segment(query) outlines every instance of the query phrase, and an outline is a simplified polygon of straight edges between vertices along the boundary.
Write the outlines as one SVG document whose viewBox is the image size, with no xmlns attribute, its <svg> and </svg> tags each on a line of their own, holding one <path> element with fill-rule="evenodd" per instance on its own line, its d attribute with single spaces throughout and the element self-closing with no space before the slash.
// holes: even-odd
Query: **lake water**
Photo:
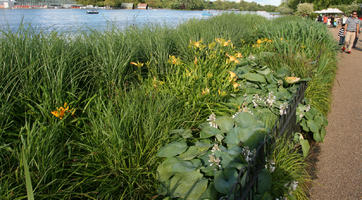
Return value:
<svg viewBox="0 0 362 200">
<path fill-rule="evenodd" d="M 146 24 L 159 24 L 174 27 L 190 19 L 206 19 L 211 16 L 205 16 L 205 11 L 192 11 L 170 10 L 161 9 L 141 10 L 99 10 L 99 14 L 86 14 L 86 10 L 78 9 L 0 9 L 0 29 L 4 30 L 11 29 L 12 31 L 16 31 L 21 23 L 28 25 L 30 24 L 38 30 L 48 31 L 55 30 L 61 32 L 67 32 L 86 31 L 92 29 L 102 31 L 108 29 L 110 25 L 115 26 L 120 29 L 123 29 L 129 26 L 142 26 Z M 270 18 L 275 17 L 265 12 L 240 12 L 243 13 L 255 13 Z M 208 11 L 214 16 L 221 14 L 228 11 Z"/>
</svg>

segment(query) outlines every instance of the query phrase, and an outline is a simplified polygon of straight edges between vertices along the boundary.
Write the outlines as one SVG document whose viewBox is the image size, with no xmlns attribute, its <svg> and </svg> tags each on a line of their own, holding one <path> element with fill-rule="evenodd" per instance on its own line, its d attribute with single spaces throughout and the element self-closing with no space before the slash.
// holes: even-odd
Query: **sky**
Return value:
<svg viewBox="0 0 362 200">
<path fill-rule="evenodd" d="M 243 1 L 251 2 L 255 2 L 262 5 L 272 5 L 279 6 L 281 4 L 281 0 L 245 0 Z"/>
</svg>

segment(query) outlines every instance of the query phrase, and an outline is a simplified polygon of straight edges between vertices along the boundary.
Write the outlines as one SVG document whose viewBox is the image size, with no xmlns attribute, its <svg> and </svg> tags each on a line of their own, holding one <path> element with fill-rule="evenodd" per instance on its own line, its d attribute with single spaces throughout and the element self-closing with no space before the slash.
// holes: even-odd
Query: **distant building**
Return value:
<svg viewBox="0 0 362 200">
<path fill-rule="evenodd" d="M 0 0 L 0 8 L 12 8 L 14 5 L 15 1 L 13 0 Z"/>
<path fill-rule="evenodd" d="M 122 3 L 121 6 L 122 9 L 134 9 L 134 4 L 132 3 Z"/>
<path fill-rule="evenodd" d="M 139 3 L 137 6 L 137 9 L 148 9 L 148 4 L 143 3 Z"/>
</svg>

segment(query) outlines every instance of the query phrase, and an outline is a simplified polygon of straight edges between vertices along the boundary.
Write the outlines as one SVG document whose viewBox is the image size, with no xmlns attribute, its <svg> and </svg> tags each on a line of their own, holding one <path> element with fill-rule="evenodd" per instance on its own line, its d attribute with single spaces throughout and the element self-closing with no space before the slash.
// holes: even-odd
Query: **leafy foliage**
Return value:
<svg viewBox="0 0 362 200">
<path fill-rule="evenodd" d="M 255 155 L 255 150 L 268 136 L 269 129 L 279 116 L 284 114 L 283 110 L 296 90 L 297 82 L 283 84 L 285 73 L 274 72 L 265 66 L 260 66 L 251 59 L 243 58 L 233 59 L 227 52 L 226 63 L 235 65 L 235 69 L 227 74 L 231 77 L 225 77 L 226 81 L 235 83 L 233 94 L 228 97 L 233 105 L 240 105 L 239 111 L 231 117 L 225 116 L 217 117 L 213 114 L 209 116 L 208 122 L 200 125 L 198 129 L 193 131 L 185 129 L 173 130 L 179 136 L 173 136 L 175 141 L 163 146 L 159 151 L 157 155 L 166 159 L 157 167 L 158 177 L 161 184 L 161 194 L 174 198 L 199 199 L 210 192 L 216 194 L 212 198 L 228 194 L 236 183 L 239 171 L 244 169 Z M 225 40 L 216 38 L 217 45 L 212 43 L 212 50 L 209 44 L 204 44 L 200 41 L 191 43 L 190 48 L 196 50 L 193 54 L 211 56 L 207 59 L 211 62 L 215 59 L 223 56 L 213 57 L 220 51 L 224 52 L 226 48 L 218 48 L 219 44 L 228 46 L 233 44 Z M 271 175 L 266 169 L 259 173 L 260 179 L 257 195 L 264 198 L 271 197 Z M 187 72 L 196 70 L 197 65 L 192 68 L 188 68 Z M 195 57 L 198 63 L 200 57 Z M 209 90 L 205 95 L 213 92 Z M 198 187 L 198 194 L 194 191 Z"/>
<path fill-rule="evenodd" d="M 328 122 L 326 118 L 321 112 L 314 108 L 309 105 L 304 105 L 302 104 L 298 106 L 297 111 L 297 122 L 299 122 L 301 126 L 306 133 L 312 133 L 313 137 L 313 139 L 317 142 L 323 142 L 326 132 L 325 127 L 327 126 Z"/>
</svg>

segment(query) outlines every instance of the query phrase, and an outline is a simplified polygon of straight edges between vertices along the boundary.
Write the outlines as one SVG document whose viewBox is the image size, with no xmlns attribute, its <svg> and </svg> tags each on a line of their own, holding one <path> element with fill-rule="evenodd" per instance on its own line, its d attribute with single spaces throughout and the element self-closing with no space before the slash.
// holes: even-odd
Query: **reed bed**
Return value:
<svg viewBox="0 0 362 200">
<path fill-rule="evenodd" d="M 227 97 L 215 96 L 205 98 L 200 94 L 205 82 L 190 82 L 184 78 L 178 68 L 169 63 L 170 56 L 175 56 L 191 65 L 194 61 L 195 53 L 189 49 L 190 41 L 198 41 L 211 42 L 216 38 L 230 39 L 245 57 L 252 55 L 257 57 L 259 62 L 276 70 L 284 68 L 297 76 L 311 79 L 306 96 L 310 99 L 311 103 L 326 114 L 329 107 L 330 92 L 336 69 L 336 44 L 325 27 L 312 21 L 295 17 L 284 17 L 272 20 L 253 15 L 226 14 L 207 20 L 192 20 L 174 29 L 157 26 L 138 28 L 132 28 L 122 31 L 114 29 L 103 32 L 80 33 L 72 37 L 55 32 L 43 33 L 23 27 L 16 32 L 3 30 L 0 39 L 0 199 L 152 199 L 157 193 L 156 169 L 161 160 L 155 156 L 160 147 L 172 140 L 170 130 L 182 127 L 196 127 L 213 112 L 219 115 L 233 113 L 238 108 L 229 104 Z M 201 67 L 198 75 L 201 81 L 208 73 L 216 74 L 220 73 L 219 63 L 206 60 L 199 60 Z M 254 46 L 259 38 L 269 38 L 273 43 L 260 47 Z M 225 77 L 215 76 L 214 83 L 220 85 Z M 169 85 L 162 85 L 166 81 Z"/>
</svg>

